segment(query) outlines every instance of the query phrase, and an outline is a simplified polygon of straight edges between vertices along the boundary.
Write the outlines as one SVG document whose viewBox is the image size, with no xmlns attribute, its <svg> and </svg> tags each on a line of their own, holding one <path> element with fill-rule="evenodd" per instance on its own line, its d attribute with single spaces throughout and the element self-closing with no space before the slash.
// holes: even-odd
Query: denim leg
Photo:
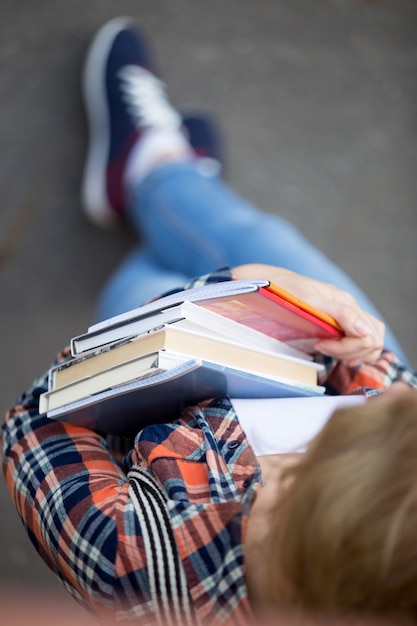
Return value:
<svg viewBox="0 0 417 626">
<path fill-rule="evenodd" d="M 165 292 L 181 287 L 187 281 L 188 277 L 182 274 L 160 266 L 155 261 L 149 251 L 141 247 L 135 247 L 125 258 L 120 265 L 111 275 L 100 295 L 96 311 L 95 319 L 97 322 L 106 319 L 135 308 L 154 297 Z"/>
<path fill-rule="evenodd" d="M 136 294 L 146 293 L 147 297 L 156 296 L 158 291 L 152 287 L 167 285 L 166 289 L 173 288 L 191 277 L 206 273 L 225 265 L 232 266 L 247 263 L 263 263 L 284 267 L 313 278 L 333 284 L 353 295 L 363 309 L 383 318 L 361 289 L 347 274 L 307 240 L 290 222 L 274 214 L 262 212 L 237 194 L 218 178 L 204 176 L 190 163 L 169 163 L 157 169 L 131 191 L 130 218 L 146 243 L 147 253 L 134 252 L 112 281 L 121 282 L 120 293 L 124 288 L 135 290 Z M 387 327 L 386 346 L 405 361 L 405 356 L 391 330 Z M 158 274 L 162 280 L 157 282 Z M 124 278 L 125 271 L 128 279 Z"/>
</svg>

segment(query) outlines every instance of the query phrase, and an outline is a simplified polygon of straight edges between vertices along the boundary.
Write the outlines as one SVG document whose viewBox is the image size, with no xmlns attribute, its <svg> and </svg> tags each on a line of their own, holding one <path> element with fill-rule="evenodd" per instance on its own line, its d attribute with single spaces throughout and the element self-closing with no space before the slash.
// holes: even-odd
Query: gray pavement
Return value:
<svg viewBox="0 0 417 626">
<path fill-rule="evenodd" d="M 0 138 L 1 148 L 0 267 L 0 409 L 1 415 L 37 374 L 45 370 L 58 349 L 72 336 L 83 331 L 92 318 L 96 296 L 109 273 L 132 244 L 132 236 L 122 229 L 112 233 L 98 231 L 85 220 L 80 209 L 79 187 L 86 136 L 79 87 L 80 67 L 89 40 L 101 23 L 118 14 L 135 15 L 153 39 L 159 66 L 169 84 L 174 104 L 197 105 L 219 115 L 226 136 L 229 180 L 240 192 L 267 211 L 277 212 L 291 220 L 319 247 L 345 268 L 370 295 L 399 337 L 413 365 L 417 368 L 416 284 L 417 112 L 417 5 L 414 0 L 320 0 L 209 0 L 119 0 L 25 1 L 0 0 Z M 31 548 L 1 480 L 0 493 L 0 584 L 29 584 L 48 589 L 58 589 L 58 584 Z"/>
</svg>

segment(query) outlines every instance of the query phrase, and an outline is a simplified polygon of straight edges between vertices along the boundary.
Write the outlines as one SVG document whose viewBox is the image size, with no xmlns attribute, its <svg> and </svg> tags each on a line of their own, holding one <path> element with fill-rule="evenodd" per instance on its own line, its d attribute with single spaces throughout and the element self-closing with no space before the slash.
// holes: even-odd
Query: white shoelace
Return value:
<svg viewBox="0 0 417 626">
<path fill-rule="evenodd" d="M 171 106 L 166 97 L 164 83 L 142 67 L 136 66 L 125 66 L 119 71 L 120 85 L 122 93 L 122 97 L 126 104 L 128 111 L 137 127 L 178 129 L 181 125 L 182 121 L 180 116 L 176 110 Z"/>
</svg>

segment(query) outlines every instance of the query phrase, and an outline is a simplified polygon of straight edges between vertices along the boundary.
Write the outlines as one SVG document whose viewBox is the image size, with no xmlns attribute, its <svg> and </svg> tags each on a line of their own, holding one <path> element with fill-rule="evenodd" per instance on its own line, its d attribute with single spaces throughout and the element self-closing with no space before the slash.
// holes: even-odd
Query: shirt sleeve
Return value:
<svg viewBox="0 0 417 626">
<path fill-rule="evenodd" d="M 1 441 L 3 452 L 3 471 L 10 494 L 31 541 L 45 562 L 77 600 L 91 609 L 101 610 L 106 607 L 114 613 L 120 611 L 123 615 L 144 616 L 152 613 L 151 593 L 146 565 L 146 554 L 140 522 L 130 495 L 128 478 L 117 461 L 122 454 L 112 454 L 105 438 L 91 430 L 49 419 L 38 412 L 39 396 L 48 389 L 48 373 L 36 380 L 7 414 L 1 432 Z M 231 272 L 227 267 L 192 280 L 184 288 L 232 279 Z M 71 356 L 68 348 L 62 351 L 54 365 Z"/>
<path fill-rule="evenodd" d="M 230 268 L 226 266 L 215 271 L 192 279 L 186 283 L 183 289 L 189 289 L 206 285 L 212 283 L 222 282 L 229 281 L 233 279 L 232 273 Z"/>
<path fill-rule="evenodd" d="M 325 367 L 325 373 L 321 375 L 319 383 L 326 387 L 326 392 L 330 394 L 345 394 L 354 393 L 360 390 L 366 390 L 370 396 L 373 392 L 379 392 L 388 388 L 392 383 L 400 381 L 406 383 L 412 388 L 417 389 L 417 372 L 405 366 L 394 353 L 384 350 L 377 362 L 370 364 L 365 364 L 359 367 L 354 368 L 350 367 L 344 362 L 329 358 L 317 356 L 317 360 L 321 360 Z"/>
<path fill-rule="evenodd" d="M 105 439 L 92 431 L 39 416 L 38 407 L 39 395 L 47 389 L 47 374 L 37 380 L 7 415 L 2 430 L 3 468 L 9 492 L 31 540 L 45 562 L 79 602 L 94 611 L 102 611 L 104 607 L 116 615 L 120 611 L 124 615 L 145 616 L 151 611 L 149 586 L 141 526 L 129 495 L 128 479 L 109 451 Z"/>
</svg>

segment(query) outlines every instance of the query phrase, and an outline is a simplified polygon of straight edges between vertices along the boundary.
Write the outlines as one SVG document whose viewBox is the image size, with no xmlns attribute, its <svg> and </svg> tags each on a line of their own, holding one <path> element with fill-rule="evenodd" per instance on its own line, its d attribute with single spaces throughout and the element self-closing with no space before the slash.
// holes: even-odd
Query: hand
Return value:
<svg viewBox="0 0 417 626">
<path fill-rule="evenodd" d="M 346 361 L 352 367 L 358 366 L 363 363 L 373 363 L 378 359 L 384 346 L 385 325 L 372 315 L 361 309 L 354 298 L 348 293 L 330 284 L 306 277 L 286 269 L 262 264 L 249 264 L 236 267 L 232 271 L 234 278 L 241 279 L 265 279 L 278 285 L 309 304 L 334 318 L 344 330 L 345 334 L 344 338 L 318 340 L 314 348 L 319 352 Z"/>
</svg>

